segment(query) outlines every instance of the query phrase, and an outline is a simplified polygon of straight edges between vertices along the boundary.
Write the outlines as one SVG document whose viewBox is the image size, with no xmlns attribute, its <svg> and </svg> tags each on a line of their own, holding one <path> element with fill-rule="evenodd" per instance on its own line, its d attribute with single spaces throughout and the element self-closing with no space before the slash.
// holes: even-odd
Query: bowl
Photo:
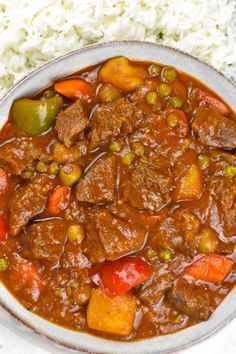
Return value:
<svg viewBox="0 0 236 354">
<path fill-rule="evenodd" d="M 47 86 L 58 79 L 81 69 L 98 63 L 112 57 L 121 55 L 136 59 L 158 62 L 172 66 L 193 76 L 202 81 L 225 100 L 233 110 L 236 110 L 236 87 L 220 73 L 210 66 L 193 57 L 178 50 L 168 47 L 146 42 L 134 41 L 123 41 L 121 42 L 113 42 L 89 46 L 66 54 L 47 63 L 23 79 L 10 89 L 0 101 L 0 128 L 5 124 L 12 102 L 20 97 L 29 96 Z M 0 304 L 16 318 L 36 332 L 68 348 L 76 349 L 78 353 L 121 354 L 144 354 L 168 353 L 180 350 L 200 341 L 217 331 L 236 316 L 236 286 L 207 321 L 175 333 L 133 342 L 119 342 L 103 339 L 86 333 L 69 330 L 51 323 L 26 310 L 8 291 L 4 286 L 0 283 Z"/>
</svg>

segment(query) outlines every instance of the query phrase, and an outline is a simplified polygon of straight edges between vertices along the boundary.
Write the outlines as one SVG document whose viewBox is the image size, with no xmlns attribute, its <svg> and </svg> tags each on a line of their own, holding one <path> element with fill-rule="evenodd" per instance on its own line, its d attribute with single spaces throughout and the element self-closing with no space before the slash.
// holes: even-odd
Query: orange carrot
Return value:
<svg viewBox="0 0 236 354">
<path fill-rule="evenodd" d="M 91 96 L 93 95 L 95 91 L 93 86 L 89 83 L 82 79 L 70 79 L 62 81 L 61 81 L 57 83 L 54 85 L 54 89 L 59 93 L 71 99 L 74 99 L 79 98 L 85 96 Z"/>
<path fill-rule="evenodd" d="M 164 208 L 160 213 L 151 215 L 147 213 L 142 213 L 143 223 L 146 225 L 150 227 L 154 227 L 157 223 L 159 223 L 166 217 L 168 213 L 168 209 L 166 208 Z"/>
<path fill-rule="evenodd" d="M 53 191 L 49 197 L 47 205 L 48 209 L 48 212 L 53 215 L 57 215 L 58 214 L 63 210 L 65 209 L 68 204 L 69 200 L 69 196 L 70 192 L 68 187 L 64 186 L 62 187 L 60 187 L 54 190 Z"/>
<path fill-rule="evenodd" d="M 19 265 L 19 275 L 21 275 L 24 279 L 26 283 L 27 284 L 32 285 L 36 285 L 39 290 L 42 290 L 43 286 L 43 283 L 41 275 L 35 265 L 29 262 L 27 262 Z"/>
<path fill-rule="evenodd" d="M 197 98 L 202 101 L 206 103 L 209 107 L 214 109 L 221 114 L 223 114 L 224 115 L 229 113 L 230 112 L 228 108 L 224 103 L 207 92 L 203 91 L 204 90 L 199 89 L 197 93 Z"/>
<path fill-rule="evenodd" d="M 185 114 L 182 110 L 173 108 L 169 108 L 165 110 L 165 113 L 167 117 L 171 115 L 175 115 L 178 120 L 178 123 L 176 127 L 173 130 L 177 135 L 181 137 L 185 137 L 188 133 L 189 127 L 189 123 L 187 118 Z"/>
<path fill-rule="evenodd" d="M 224 256 L 217 254 L 211 254 L 203 257 L 193 263 L 189 266 L 185 268 L 184 273 L 193 277 L 199 280 L 201 280 L 216 283 L 220 283 L 225 279 L 232 269 L 234 262 L 230 259 Z"/>
</svg>

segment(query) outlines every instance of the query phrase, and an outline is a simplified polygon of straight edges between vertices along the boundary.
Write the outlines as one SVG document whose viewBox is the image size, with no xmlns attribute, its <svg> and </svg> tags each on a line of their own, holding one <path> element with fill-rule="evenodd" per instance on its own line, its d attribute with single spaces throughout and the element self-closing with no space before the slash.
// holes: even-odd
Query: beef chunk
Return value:
<svg viewBox="0 0 236 354">
<path fill-rule="evenodd" d="M 104 155 L 96 161 L 85 175 L 79 182 L 76 187 L 76 196 L 79 201 L 91 203 L 100 203 L 111 202 L 115 200 L 116 192 L 116 156 L 111 154 Z"/>
<path fill-rule="evenodd" d="M 199 320 L 207 320 L 211 314 L 210 305 L 210 298 L 207 290 L 202 286 L 198 286 L 193 283 L 190 283 L 181 277 L 182 278 L 178 278 L 172 288 L 168 294 L 168 298 L 172 305 L 179 311 L 189 316 Z"/>
<path fill-rule="evenodd" d="M 123 193 L 123 199 L 128 202 L 133 206 L 141 210 L 157 211 L 170 201 L 170 195 L 172 184 L 172 178 L 169 164 L 167 160 L 155 153 L 154 153 L 147 157 L 143 157 L 135 163 L 133 169 L 131 166 L 130 172 L 122 186 Z"/>
<path fill-rule="evenodd" d="M 224 232 L 225 236 L 229 236 L 229 237 L 233 236 L 236 232 L 236 181 L 229 178 L 225 176 L 216 176 L 210 179 L 208 187 L 209 192 L 214 198 L 217 202 L 223 212 L 221 216 L 221 220 L 217 222 L 224 225 Z M 216 218 L 216 216 L 213 217 Z"/>
<path fill-rule="evenodd" d="M 66 147 L 71 147 L 75 143 L 79 136 L 81 132 L 85 129 L 88 124 L 88 118 L 79 100 L 77 101 L 64 110 L 58 114 L 55 127 L 57 131 L 59 139 L 63 142 Z"/>
<path fill-rule="evenodd" d="M 81 206 L 77 200 L 71 200 L 66 208 L 63 213 L 64 214 L 64 218 L 69 221 L 75 221 L 79 223 L 84 223 L 86 219 L 86 210 L 84 206 Z"/>
<path fill-rule="evenodd" d="M 211 179 L 209 185 L 210 192 L 219 202 L 224 210 L 228 210 L 232 208 L 236 199 L 236 182 L 224 176 L 217 176 L 212 178 Z"/>
<path fill-rule="evenodd" d="M 24 256 L 27 258 L 34 258 L 43 261 L 46 265 L 55 266 L 60 260 L 62 254 L 67 230 L 65 224 L 63 220 L 51 220 L 49 221 L 39 222 L 31 225 L 27 230 L 27 235 L 23 235 L 23 242 Z"/>
<path fill-rule="evenodd" d="M 174 277 L 173 273 L 169 272 L 170 273 L 162 274 L 160 276 L 159 272 L 154 272 L 151 278 L 147 280 L 144 284 L 142 284 L 137 294 L 139 299 L 145 304 L 148 305 L 152 305 L 158 303 L 161 299 L 164 294 L 171 288 L 173 281 Z"/>
<path fill-rule="evenodd" d="M 197 237 L 201 224 L 199 219 L 186 208 L 179 208 L 175 210 L 164 219 L 163 219 L 157 227 L 153 229 L 150 235 L 149 240 L 152 247 L 160 249 L 174 249 L 179 251 L 185 254 L 192 254 L 192 251 L 196 250 L 197 246 Z"/>
<path fill-rule="evenodd" d="M 205 145 L 217 147 L 222 148 L 236 148 L 236 122 L 210 109 L 202 107 L 199 108 L 197 108 L 194 119 L 192 124 L 192 128 L 197 134 L 201 143 Z"/>
<path fill-rule="evenodd" d="M 134 224 L 134 223 L 125 221 L 112 215 L 106 210 L 99 209 L 93 212 L 89 219 L 86 230 L 87 230 L 87 247 L 89 256 L 93 262 L 101 262 L 105 260 L 113 260 L 131 251 L 139 249 L 143 244 L 146 234 L 146 228 Z"/>
<path fill-rule="evenodd" d="M 150 245 L 155 248 L 164 249 L 172 249 L 183 250 L 184 238 L 183 232 L 182 231 L 177 224 L 175 219 L 171 216 L 169 216 L 163 220 L 158 227 L 154 228 L 152 231 L 150 235 Z"/>
<path fill-rule="evenodd" d="M 134 129 L 136 123 L 142 119 L 142 112 L 137 108 L 137 104 L 135 103 L 126 102 L 123 98 L 110 103 L 101 105 L 94 113 L 92 117 L 89 125 L 90 129 L 89 140 L 89 148 L 94 149 L 100 146 L 102 146 L 108 143 L 118 135 L 122 132 L 129 133 Z"/>
<path fill-rule="evenodd" d="M 212 178 L 209 184 L 210 193 L 218 200 L 224 210 L 227 210 L 231 209 L 234 205 L 235 200 L 236 202 L 236 181 L 232 181 L 230 178 L 222 176 L 217 176 Z"/>
<path fill-rule="evenodd" d="M 32 169 L 34 165 L 34 161 L 38 159 L 47 162 L 51 159 L 43 147 L 37 144 L 35 139 L 31 138 L 20 137 L 13 140 L 0 147 L 0 166 L 3 166 L 5 170 L 13 174 L 19 175 L 26 169 Z"/>
<path fill-rule="evenodd" d="M 10 217 L 9 221 L 10 229 L 10 234 L 15 237 L 28 222 L 31 218 L 40 213 L 44 209 L 48 194 L 50 190 L 54 188 L 56 182 L 52 179 L 45 175 L 36 175 L 28 184 L 17 189 L 14 196 L 10 202 Z"/>
</svg>

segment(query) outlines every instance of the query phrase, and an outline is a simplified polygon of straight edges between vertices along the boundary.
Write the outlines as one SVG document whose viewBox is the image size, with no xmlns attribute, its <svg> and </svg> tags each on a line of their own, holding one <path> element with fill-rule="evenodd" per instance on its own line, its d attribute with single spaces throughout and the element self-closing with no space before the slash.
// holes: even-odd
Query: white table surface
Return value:
<svg viewBox="0 0 236 354">
<path fill-rule="evenodd" d="M 16 320 L 12 320 L 4 310 L 0 309 L 0 354 L 58 354 L 77 353 L 53 345 L 47 340 L 33 333 L 20 324 Z M 217 333 L 200 343 L 195 345 L 190 348 L 180 352 L 177 354 L 236 354 L 236 319 L 234 320 Z"/>
</svg>

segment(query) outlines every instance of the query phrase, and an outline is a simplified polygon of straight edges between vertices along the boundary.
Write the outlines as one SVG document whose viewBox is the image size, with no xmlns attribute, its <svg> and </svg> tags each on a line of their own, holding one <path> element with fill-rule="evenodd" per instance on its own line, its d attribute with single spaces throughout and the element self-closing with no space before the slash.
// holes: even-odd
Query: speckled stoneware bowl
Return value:
<svg viewBox="0 0 236 354">
<path fill-rule="evenodd" d="M 0 101 L 0 127 L 5 124 L 11 105 L 14 100 L 23 96 L 28 96 L 50 84 L 54 81 L 73 72 L 100 62 L 114 56 L 122 55 L 132 58 L 158 62 L 175 67 L 201 80 L 222 97 L 232 108 L 236 111 L 236 87 L 221 74 L 206 64 L 182 52 L 167 47 L 145 42 L 130 41 L 114 42 L 90 46 L 67 54 L 49 62 L 16 84 Z M 121 354 L 143 354 L 172 353 L 204 339 L 218 330 L 233 318 L 236 314 L 236 288 L 231 292 L 208 320 L 192 327 L 172 334 L 134 342 L 117 342 L 107 340 L 87 334 L 71 331 L 55 325 L 29 312 L 14 299 L 4 286 L 0 284 L 0 303 L 11 314 L 36 332 L 66 347 L 76 349 L 78 353 Z"/>
</svg>

